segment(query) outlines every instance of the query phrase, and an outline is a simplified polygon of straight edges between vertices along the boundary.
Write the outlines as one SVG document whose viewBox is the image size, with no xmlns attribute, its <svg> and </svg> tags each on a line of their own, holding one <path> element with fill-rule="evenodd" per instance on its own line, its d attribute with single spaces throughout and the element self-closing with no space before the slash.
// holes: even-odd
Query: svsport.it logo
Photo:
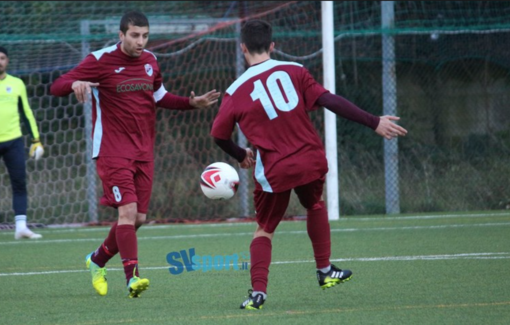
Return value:
<svg viewBox="0 0 510 325">
<path fill-rule="evenodd" d="M 190 248 L 188 251 L 184 250 L 169 252 L 166 257 L 168 264 L 170 264 L 169 271 L 171 275 L 178 275 L 184 272 L 185 269 L 188 272 L 202 270 L 202 272 L 207 272 L 213 270 L 219 271 L 222 270 L 249 270 L 249 262 L 250 256 L 249 252 L 236 253 L 229 255 L 197 255 L 195 252 L 195 248 Z"/>
</svg>

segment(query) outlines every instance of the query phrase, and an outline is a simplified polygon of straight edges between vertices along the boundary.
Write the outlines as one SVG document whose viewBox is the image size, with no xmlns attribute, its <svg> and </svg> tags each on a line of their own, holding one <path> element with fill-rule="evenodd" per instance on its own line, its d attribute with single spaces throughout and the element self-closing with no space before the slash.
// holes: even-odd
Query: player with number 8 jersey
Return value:
<svg viewBox="0 0 510 325">
<path fill-rule="evenodd" d="M 120 41 L 116 44 L 91 53 L 76 67 L 56 80 L 51 87 L 51 93 L 56 96 L 66 96 L 73 92 L 81 103 L 87 100 L 88 95 L 92 94 L 92 122 L 93 126 L 92 143 L 92 158 L 96 160 L 97 172 L 104 188 L 100 203 L 118 209 L 118 221 L 113 224 L 107 237 L 97 249 L 84 258 L 92 276 L 92 284 L 97 293 L 103 296 L 107 294 L 106 263 L 119 252 L 123 264 L 128 296 L 132 298 L 138 298 L 149 286 L 149 279 L 141 278 L 138 263 L 138 245 L 136 232 L 146 221 L 152 189 L 154 169 L 154 151 L 156 128 L 156 107 L 178 110 L 188 110 L 206 108 L 216 103 L 220 93 L 213 90 L 197 97 L 192 90 L 190 97 L 178 96 L 167 92 L 163 84 L 163 78 L 155 55 L 145 49 L 149 39 L 149 22 L 144 13 L 135 10 L 125 13 L 120 20 L 119 37 Z"/>
</svg>

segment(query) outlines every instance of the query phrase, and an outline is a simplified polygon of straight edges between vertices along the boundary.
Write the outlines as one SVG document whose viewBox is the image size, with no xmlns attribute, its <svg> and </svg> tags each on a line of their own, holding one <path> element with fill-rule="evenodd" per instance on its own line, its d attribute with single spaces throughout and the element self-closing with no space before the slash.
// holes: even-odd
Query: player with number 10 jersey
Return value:
<svg viewBox="0 0 510 325">
<path fill-rule="evenodd" d="M 361 109 L 342 97 L 330 93 L 319 84 L 302 65 L 292 62 L 284 62 L 271 59 L 270 54 L 274 49 L 272 38 L 272 26 L 266 21 L 255 19 L 246 22 L 241 29 L 241 48 L 247 63 L 251 66 L 227 90 L 211 130 L 215 142 L 221 149 L 239 162 L 242 169 L 254 168 L 253 175 L 255 180 L 254 201 L 257 226 L 250 245 L 250 273 L 252 289 L 248 290 L 250 296 L 240 305 L 240 309 L 261 309 L 267 297 L 268 274 L 271 261 L 273 235 L 288 206 L 292 189 L 297 196 L 301 205 L 307 210 L 306 224 L 308 236 L 311 240 L 317 272 L 317 279 L 321 288 L 325 289 L 346 281 L 352 277 L 351 270 L 342 270 L 331 264 L 331 237 L 327 211 L 323 197 L 323 187 L 328 167 L 323 145 L 309 117 L 309 112 L 321 106 L 340 116 L 369 127 L 388 139 L 400 135 L 405 135 L 406 130 L 393 123 L 398 117 L 389 116 L 377 117 Z M 251 148 L 241 148 L 230 139 L 236 123 L 257 151 L 255 160 Z"/>
<path fill-rule="evenodd" d="M 265 192 L 282 192 L 313 181 L 327 173 L 328 169 L 323 144 L 310 119 L 308 113 L 319 108 L 316 104 L 318 98 L 329 91 L 319 84 L 302 65 L 292 62 L 286 62 L 269 59 L 251 67 L 227 89 L 220 108 L 212 127 L 211 134 L 214 138 L 229 140 L 236 124 L 257 150 L 254 174 L 256 188 Z"/>
</svg>

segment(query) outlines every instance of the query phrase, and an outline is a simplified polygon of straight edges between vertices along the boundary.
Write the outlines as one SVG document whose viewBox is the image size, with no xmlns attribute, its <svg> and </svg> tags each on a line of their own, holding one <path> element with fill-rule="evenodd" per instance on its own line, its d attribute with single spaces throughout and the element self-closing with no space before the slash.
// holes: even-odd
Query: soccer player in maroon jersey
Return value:
<svg viewBox="0 0 510 325">
<path fill-rule="evenodd" d="M 241 168 L 250 168 L 254 166 L 253 177 L 255 181 L 254 200 L 257 225 L 250 247 L 251 271 L 251 285 L 248 299 L 241 304 L 240 309 L 261 309 L 267 297 L 267 287 L 273 235 L 287 208 L 292 190 L 296 193 L 302 206 L 307 209 L 307 230 L 313 249 L 319 285 L 325 289 L 350 279 L 352 271 L 338 268 L 330 263 L 331 242 L 328 215 L 322 196 L 325 176 L 328 170 L 324 147 L 308 116 L 308 112 L 323 106 L 338 115 L 371 128 L 379 135 L 389 140 L 395 137 L 406 135 L 407 131 L 393 122 L 400 119 L 394 116 L 375 116 L 364 111 L 340 96 L 332 94 L 316 82 L 302 64 L 272 60 L 270 54 L 274 47 L 271 24 L 261 20 L 249 20 L 243 26 L 241 32 L 241 47 L 249 67 L 226 91 L 218 113 L 213 123 L 211 134 L 219 147 L 238 161 Z M 237 123 L 247 139 L 257 150 L 256 158 L 251 149 L 238 147 L 230 138 Z"/>
<path fill-rule="evenodd" d="M 139 277 L 137 242 L 136 230 L 145 222 L 153 184 L 156 107 L 179 110 L 187 110 L 209 107 L 217 102 L 220 93 L 213 90 L 197 97 L 192 91 L 190 97 L 181 97 L 168 93 L 163 85 L 161 72 L 155 55 L 145 49 L 149 36 L 149 23 L 147 17 L 139 11 L 132 11 L 125 14 L 120 20 L 119 43 L 91 53 L 76 67 L 56 80 L 51 87 L 51 93 L 56 96 L 66 96 L 73 92 L 81 103 L 86 101 L 88 95 L 92 94 L 93 120 L 93 157 L 96 161 L 97 171 L 102 181 L 104 193 L 100 201 L 101 204 L 118 208 L 118 221 L 113 224 L 107 237 L 97 250 L 86 256 L 86 266 L 91 270 L 93 286 L 99 295 L 107 295 L 106 269 L 105 264 L 119 252 L 124 267 L 129 297 L 136 298 L 149 287 L 149 279 Z"/>
</svg>

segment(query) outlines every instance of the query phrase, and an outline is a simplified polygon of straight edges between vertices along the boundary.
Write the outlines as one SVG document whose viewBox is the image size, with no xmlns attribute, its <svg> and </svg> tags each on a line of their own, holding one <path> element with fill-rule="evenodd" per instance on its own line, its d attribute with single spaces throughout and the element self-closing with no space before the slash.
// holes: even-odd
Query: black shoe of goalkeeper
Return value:
<svg viewBox="0 0 510 325">
<path fill-rule="evenodd" d="M 265 301 L 265 300 L 262 294 L 258 294 L 254 296 L 253 297 L 252 292 L 251 288 L 248 292 L 249 294 L 248 299 L 243 302 L 240 306 L 240 309 L 257 310 L 263 309 L 262 308 Z"/>
<path fill-rule="evenodd" d="M 318 270 L 317 273 L 317 277 L 319 284 L 322 289 L 326 289 L 334 286 L 337 284 L 350 280 L 352 277 L 352 272 L 349 270 L 344 270 L 340 269 L 333 265 L 331 266 L 330 272 L 324 273 Z"/>
</svg>

